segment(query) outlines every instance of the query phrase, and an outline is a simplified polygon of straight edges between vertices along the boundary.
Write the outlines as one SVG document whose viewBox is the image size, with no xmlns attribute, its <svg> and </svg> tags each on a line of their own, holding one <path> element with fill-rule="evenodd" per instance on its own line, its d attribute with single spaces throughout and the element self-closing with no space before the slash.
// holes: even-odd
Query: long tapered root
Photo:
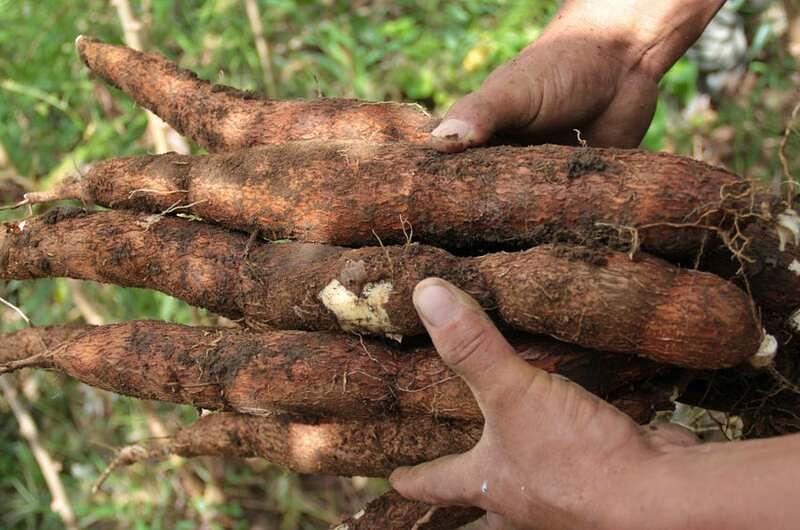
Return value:
<svg viewBox="0 0 800 530">
<path fill-rule="evenodd" d="M 180 68 L 160 55 L 143 53 L 126 47 L 110 45 L 89 37 L 81 36 L 76 41 L 76 46 L 82 60 L 91 71 L 131 96 L 135 102 L 156 114 L 178 131 L 209 151 L 231 151 L 257 145 L 274 144 L 302 140 L 359 140 L 371 142 L 402 142 L 424 143 L 434 123 L 429 115 L 418 105 L 325 98 L 305 101 L 280 101 L 263 99 L 250 93 L 200 80 L 194 73 Z"/>
<path fill-rule="evenodd" d="M 257 229 L 267 238 L 358 246 L 407 242 L 410 227 L 417 240 L 447 248 L 473 249 L 488 245 L 523 247 L 555 241 L 628 245 L 631 231 L 636 233 L 636 247 L 667 257 L 694 258 L 708 238 L 726 230 L 735 219 L 742 224 L 754 218 L 750 183 L 730 172 L 674 155 L 633 150 L 593 149 L 588 154 L 567 146 L 493 147 L 447 155 L 407 144 L 368 144 L 361 142 L 322 142 L 310 141 L 201 156 L 171 154 L 110 159 L 96 164 L 82 177 L 59 184 L 55 195 L 104 206 L 158 213 L 176 209 L 231 228 L 249 231 Z M 573 165 L 574 159 L 589 156 L 598 163 L 577 171 Z"/>
<path fill-rule="evenodd" d="M 298 414 L 360 419 L 389 414 L 413 414 L 477 421 L 483 417 L 467 385 L 447 368 L 431 346 L 398 350 L 381 341 L 324 332 L 253 332 L 212 328 L 199 328 L 149 321 L 135 321 L 118 324 L 86 328 L 86 332 L 63 343 L 49 361 L 52 368 L 93 386 L 137 398 L 187 404 L 213 410 L 233 410 L 262 416 L 280 411 Z M 535 367 L 564 375 L 603 397 L 664 371 L 664 367 L 632 357 L 597 353 L 550 340 L 522 337 L 513 341 L 522 357 Z M 14 334 L 0 336 L 0 344 L 15 341 Z"/>
<path fill-rule="evenodd" d="M 52 210 L 44 215 L 15 224 L 14 229 L 0 235 L 0 278 L 15 279 L 64 276 L 137 287 L 153 288 L 258 328 L 347 331 L 392 336 L 418 335 L 425 331 L 410 300 L 417 282 L 429 276 L 443 277 L 476 296 L 481 305 L 494 308 L 499 319 L 525 332 L 543 333 L 593 349 L 636 354 L 672 364 L 702 368 L 737 365 L 757 352 L 761 339 L 761 327 L 744 292 L 714 275 L 685 269 L 642 255 L 634 262 L 623 253 L 564 244 L 543 245 L 524 252 L 491 254 L 476 258 L 457 257 L 436 248 L 418 244 L 350 249 L 299 243 L 270 244 L 219 228 L 184 219 L 111 211 L 91 214 L 78 210 Z"/>
<path fill-rule="evenodd" d="M 98 493 L 102 486 L 106 481 L 117 469 L 152 460 L 156 460 L 164 458 L 170 454 L 170 448 L 165 445 L 151 447 L 139 444 L 135 444 L 121 448 L 117 453 L 115 457 L 108 465 L 97 480 L 92 487 L 91 492 L 94 495 Z"/>
<path fill-rule="evenodd" d="M 201 417 L 193 424 L 180 430 L 167 440 L 161 440 L 151 445 L 132 445 L 121 450 L 103 474 L 99 484 L 115 469 L 147 460 L 174 455 L 185 457 L 210 456 L 233 457 L 259 457 L 296 472 L 345 476 L 363 476 L 386 477 L 397 467 L 417 464 L 449 454 L 460 453 L 470 449 L 480 438 L 482 427 L 481 422 L 464 422 L 444 420 L 421 416 L 350 421 L 300 418 L 283 415 L 253 416 L 235 413 L 219 412 Z"/>
<path fill-rule="evenodd" d="M 51 360 L 53 356 L 51 352 L 47 352 L 42 354 L 38 354 L 24 359 L 10 361 L 2 364 L 0 364 L 0 375 L 13 372 L 27 368 L 48 368 L 52 366 Z"/>
</svg>

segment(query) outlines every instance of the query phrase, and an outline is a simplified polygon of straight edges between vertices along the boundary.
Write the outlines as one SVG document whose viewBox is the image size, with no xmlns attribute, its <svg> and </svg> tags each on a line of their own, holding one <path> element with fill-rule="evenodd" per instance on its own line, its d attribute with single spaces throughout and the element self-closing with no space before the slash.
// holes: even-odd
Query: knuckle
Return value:
<svg viewBox="0 0 800 530">
<path fill-rule="evenodd" d="M 542 371 L 532 370 L 521 374 L 514 385 L 510 385 L 501 391 L 483 397 L 487 406 L 498 411 L 515 410 L 520 406 L 540 405 L 550 398 L 552 382 L 551 374 Z"/>
<path fill-rule="evenodd" d="M 452 338 L 450 343 L 444 353 L 447 361 L 451 368 L 457 369 L 466 365 L 474 363 L 485 352 L 491 347 L 491 340 L 489 335 L 480 326 L 474 326 L 469 328 L 459 330 L 456 336 Z"/>
</svg>

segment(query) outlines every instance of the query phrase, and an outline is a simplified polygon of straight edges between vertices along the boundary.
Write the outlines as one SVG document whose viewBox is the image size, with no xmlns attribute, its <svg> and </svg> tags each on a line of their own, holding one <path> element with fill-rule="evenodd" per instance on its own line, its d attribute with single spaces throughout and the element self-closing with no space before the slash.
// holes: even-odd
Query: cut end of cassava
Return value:
<svg viewBox="0 0 800 530">
<path fill-rule="evenodd" d="M 755 368 L 762 369 L 772 365 L 777 354 L 778 347 L 778 343 L 774 336 L 765 333 L 762 341 L 757 352 L 749 359 L 749 363 Z"/>
<path fill-rule="evenodd" d="M 779 248 L 781 252 L 786 251 L 786 245 L 790 242 L 796 247 L 800 246 L 800 216 L 792 209 L 787 209 L 776 216 L 776 229 L 779 240 Z"/>
<path fill-rule="evenodd" d="M 800 308 L 791 314 L 788 320 L 788 324 L 791 329 L 796 333 L 800 333 Z"/>
</svg>

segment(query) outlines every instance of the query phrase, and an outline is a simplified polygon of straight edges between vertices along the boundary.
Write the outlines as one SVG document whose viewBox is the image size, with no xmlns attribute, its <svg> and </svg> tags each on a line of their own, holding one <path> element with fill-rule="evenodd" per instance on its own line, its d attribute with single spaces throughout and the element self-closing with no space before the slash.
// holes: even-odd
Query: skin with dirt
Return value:
<svg viewBox="0 0 800 530">
<path fill-rule="evenodd" d="M 592 246 L 606 244 L 629 247 L 634 238 L 643 249 L 668 258 L 694 259 L 710 232 L 696 224 L 715 230 L 732 222 L 731 215 L 751 209 L 749 182 L 727 171 L 675 155 L 634 150 L 596 149 L 592 153 L 604 163 L 570 178 L 578 148 L 564 146 L 492 147 L 449 155 L 414 145 L 309 141 L 200 156 L 171 154 L 110 159 L 96 164 L 83 177 L 67 179 L 50 191 L 25 194 L 31 203 L 73 198 L 108 207 L 156 213 L 175 212 L 199 216 L 206 221 L 249 232 L 257 230 L 262 237 L 351 246 L 405 243 L 407 239 L 471 253 L 488 247 L 523 248 L 559 240 Z"/>
<path fill-rule="evenodd" d="M 326 98 L 304 101 L 281 101 L 264 99 L 254 94 L 200 80 L 196 75 L 159 55 L 140 52 L 127 47 L 110 45 L 88 37 L 80 37 L 76 43 L 81 59 L 92 72 L 129 95 L 141 106 L 150 110 L 180 132 L 211 152 L 232 151 L 252 146 L 303 140 L 361 140 L 371 142 L 410 142 L 425 143 L 435 122 L 419 105 Z"/>
<path fill-rule="evenodd" d="M 745 292 L 712 274 L 679 268 L 642 253 L 635 262 L 621 252 L 563 244 L 542 245 L 523 252 L 490 254 L 479 257 L 458 257 L 436 248 L 418 244 L 353 249 L 302 243 L 267 243 L 253 237 L 185 219 L 118 211 L 89 213 L 78 210 L 55 209 L 37 218 L 6 225 L 5 233 L 0 232 L 0 279 L 21 279 L 64 276 L 128 286 L 153 288 L 260 329 L 341 330 L 396 337 L 424 334 L 424 329 L 410 300 L 415 284 L 430 275 L 447 279 L 475 297 L 499 321 L 525 332 L 548 334 L 558 339 L 602 351 L 630 353 L 677 365 L 712 369 L 737 364 L 757 352 L 761 338 L 761 327 Z"/>
<path fill-rule="evenodd" d="M 479 422 L 483 417 L 467 385 L 446 367 L 431 345 L 398 349 L 380 341 L 334 333 L 289 331 L 257 333 L 247 331 L 192 327 L 153 321 L 134 321 L 106 326 L 86 327 L 86 331 L 41 355 L 0 365 L 0 373 L 26 367 L 53 368 L 92 386 L 139 398 L 194 405 L 201 408 L 267 415 L 279 411 L 311 416 L 362 419 L 378 418 L 388 414 L 417 414 Z M 520 355 L 535 366 L 567 377 L 604 397 L 630 395 L 635 384 L 665 372 L 664 366 L 634 357 L 596 353 L 550 339 L 529 337 L 512 337 Z M 0 338 L 0 352 L 17 343 L 14 333 Z M 638 415 L 640 407 L 633 404 L 631 412 Z"/>
</svg>

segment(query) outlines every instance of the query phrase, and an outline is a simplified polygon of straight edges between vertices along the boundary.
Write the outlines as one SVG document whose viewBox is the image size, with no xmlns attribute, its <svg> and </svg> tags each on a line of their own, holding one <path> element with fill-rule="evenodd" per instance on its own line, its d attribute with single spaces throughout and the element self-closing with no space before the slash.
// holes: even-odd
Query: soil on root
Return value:
<svg viewBox="0 0 800 530">
<path fill-rule="evenodd" d="M 574 179 L 589 173 L 600 173 L 604 171 L 609 167 L 607 162 L 602 159 L 596 150 L 587 147 L 583 147 L 576 150 L 573 155 L 568 161 L 566 167 L 566 171 L 567 175 L 570 179 Z"/>
</svg>

